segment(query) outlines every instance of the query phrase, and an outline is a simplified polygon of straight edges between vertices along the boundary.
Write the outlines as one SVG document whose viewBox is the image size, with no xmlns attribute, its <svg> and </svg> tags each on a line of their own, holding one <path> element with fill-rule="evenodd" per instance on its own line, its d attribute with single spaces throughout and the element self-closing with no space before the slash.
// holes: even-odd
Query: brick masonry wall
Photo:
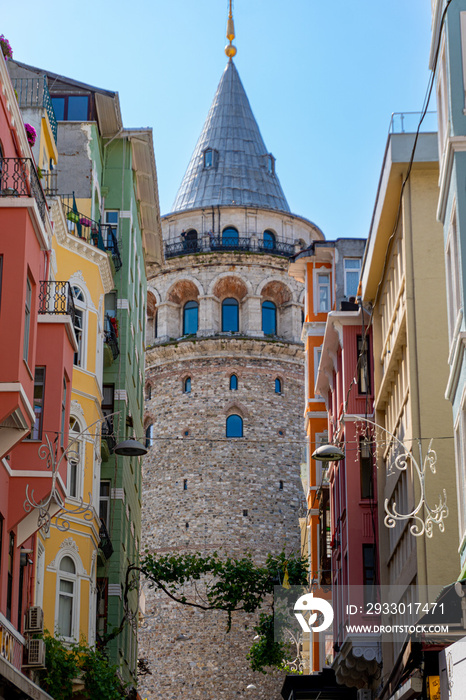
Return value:
<svg viewBox="0 0 466 700">
<path fill-rule="evenodd" d="M 144 461 L 143 546 L 159 553 L 198 551 L 205 553 L 215 551 L 237 557 L 249 551 L 256 561 L 263 561 L 269 552 L 298 551 L 300 544 L 298 521 L 303 502 L 299 467 L 304 436 L 302 431 L 303 359 L 302 345 L 290 343 L 241 338 L 206 338 L 162 345 L 148 350 L 146 379 L 151 383 L 151 399 L 146 402 L 146 423 L 153 422 L 153 446 Z M 173 603 L 163 594 L 147 590 L 146 612 L 149 616 L 143 624 L 139 636 L 139 656 L 147 659 L 152 674 L 141 679 L 139 692 L 143 698 L 228 700 L 249 695 L 245 688 L 250 682 L 257 686 L 252 695 L 261 700 L 278 699 L 283 676 L 252 674 L 245 656 L 254 636 L 252 616 L 236 613 L 231 633 L 226 634 L 226 614 L 203 612 Z M 225 418 L 232 413 L 243 415 L 244 438 L 225 438 Z M 229 379 L 232 372 L 238 376 L 238 391 L 229 390 Z M 191 393 L 183 393 L 184 379 L 191 376 Z M 282 394 L 275 394 L 275 380 L 278 376 L 282 382 Z"/>
</svg>

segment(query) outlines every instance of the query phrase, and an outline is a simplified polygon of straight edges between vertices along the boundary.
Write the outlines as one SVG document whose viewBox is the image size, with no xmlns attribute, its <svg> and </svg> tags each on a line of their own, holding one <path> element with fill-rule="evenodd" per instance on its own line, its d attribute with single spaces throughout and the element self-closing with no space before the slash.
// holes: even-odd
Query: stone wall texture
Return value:
<svg viewBox="0 0 466 700">
<path fill-rule="evenodd" d="M 159 337 L 149 339 L 146 355 L 146 404 L 145 426 L 152 425 L 152 446 L 143 463 L 143 547 L 154 553 L 214 552 L 238 558 L 249 552 L 257 562 L 263 562 L 268 554 L 299 552 L 300 536 L 298 519 L 303 510 L 304 498 L 299 474 L 304 440 L 303 417 L 304 354 L 300 339 L 303 286 L 288 276 L 288 260 L 276 256 L 233 253 L 173 257 L 148 283 L 152 301 L 151 313 L 161 311 L 163 325 L 157 323 Z M 146 659 L 151 674 L 139 678 L 139 694 L 149 700 L 179 700 L 183 699 L 230 700 L 249 696 L 259 700 L 279 700 L 284 674 L 277 673 L 264 675 L 251 672 L 246 655 L 255 635 L 253 628 L 258 617 L 235 612 L 231 631 L 227 633 L 227 618 L 225 613 L 200 610 L 174 603 L 163 593 L 145 586 L 146 608 L 139 635 L 139 657 Z M 220 331 L 219 318 L 222 299 L 233 296 L 240 302 L 240 333 L 228 334 Z M 200 303 L 198 335 L 179 338 L 181 306 L 194 295 Z M 273 298 L 278 306 L 280 336 L 264 337 L 260 329 L 260 303 L 263 298 Z M 243 438 L 226 438 L 226 418 L 233 413 L 243 418 Z M 234 373 L 238 380 L 238 390 L 230 390 L 230 376 Z M 185 392 L 185 379 L 191 377 L 191 392 Z M 275 391 L 275 379 L 281 380 L 281 394 Z M 196 596 L 196 591 L 185 588 L 186 597 Z"/>
</svg>

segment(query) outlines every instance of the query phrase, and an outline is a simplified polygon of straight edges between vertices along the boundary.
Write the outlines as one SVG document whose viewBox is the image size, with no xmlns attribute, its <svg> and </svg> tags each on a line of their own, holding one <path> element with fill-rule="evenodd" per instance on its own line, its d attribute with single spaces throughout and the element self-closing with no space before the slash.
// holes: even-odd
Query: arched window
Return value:
<svg viewBox="0 0 466 700">
<path fill-rule="evenodd" d="M 243 419 L 238 415 L 234 414 L 227 417 L 226 424 L 226 437 L 233 438 L 239 438 L 243 437 Z"/>
<path fill-rule="evenodd" d="M 233 227 L 228 227 L 223 230 L 222 235 L 222 242 L 223 246 L 237 246 L 239 242 L 239 234 L 237 229 Z"/>
<path fill-rule="evenodd" d="M 263 244 L 264 248 L 269 249 L 274 249 L 275 247 L 275 236 L 273 232 L 269 230 L 265 230 L 263 234 Z"/>
<path fill-rule="evenodd" d="M 72 286 L 72 293 L 74 298 L 75 312 L 74 328 L 78 349 L 74 356 L 74 365 L 84 367 L 84 356 L 85 352 L 84 347 L 84 336 L 85 302 L 84 293 L 76 286 Z"/>
<path fill-rule="evenodd" d="M 198 234 L 196 230 L 195 229 L 191 229 L 187 231 L 186 236 L 186 240 L 189 241 L 197 241 L 198 237 Z"/>
<path fill-rule="evenodd" d="M 262 305 L 262 330 L 265 335 L 276 334 L 277 330 L 277 308 L 275 304 L 271 301 L 264 301 Z"/>
<path fill-rule="evenodd" d="M 61 560 L 59 567 L 58 584 L 58 607 L 57 630 L 58 634 L 63 637 L 69 639 L 73 637 L 75 604 L 76 582 L 76 569 L 75 564 L 70 556 L 64 556 Z"/>
<path fill-rule="evenodd" d="M 282 383 L 280 379 L 281 378 L 276 378 L 275 381 L 275 393 L 280 394 L 282 393 Z"/>
<path fill-rule="evenodd" d="M 228 331 L 237 332 L 239 329 L 239 305 L 237 300 L 233 298 L 226 298 L 222 303 L 222 331 Z"/>
<path fill-rule="evenodd" d="M 193 334 L 197 333 L 198 327 L 198 303 L 195 301 L 190 301 L 185 304 L 183 311 L 183 335 Z"/>
<path fill-rule="evenodd" d="M 234 374 L 233 373 L 230 377 L 230 381 L 229 386 L 230 390 L 237 390 L 238 388 L 238 379 L 236 375 Z"/>
<path fill-rule="evenodd" d="M 83 453 L 84 445 L 81 439 L 78 439 L 78 435 L 82 432 L 78 421 L 74 416 L 70 416 L 69 427 L 69 443 L 68 458 L 67 481 L 67 491 L 69 497 L 78 499 L 82 497 L 83 487 Z"/>
<path fill-rule="evenodd" d="M 149 424 L 146 429 L 145 434 L 145 447 L 149 449 L 152 445 L 153 429 L 153 424 Z"/>
<path fill-rule="evenodd" d="M 191 377 L 187 377 L 184 382 L 184 392 L 186 393 L 190 393 L 191 391 Z"/>
</svg>

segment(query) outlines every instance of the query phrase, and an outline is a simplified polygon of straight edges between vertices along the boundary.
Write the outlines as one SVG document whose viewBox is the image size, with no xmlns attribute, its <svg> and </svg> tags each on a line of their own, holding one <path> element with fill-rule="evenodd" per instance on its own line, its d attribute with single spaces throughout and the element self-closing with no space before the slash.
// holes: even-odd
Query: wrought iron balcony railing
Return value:
<svg viewBox="0 0 466 700">
<path fill-rule="evenodd" d="M 113 553 L 114 549 L 112 544 L 111 539 L 104 521 L 101 518 L 101 523 L 99 531 L 99 536 L 100 540 L 99 544 L 99 548 L 102 552 L 106 560 L 110 558 Z"/>
<path fill-rule="evenodd" d="M 116 324 L 116 320 L 107 313 L 105 316 L 105 327 L 104 329 L 105 343 L 108 344 L 112 351 L 113 359 L 117 358 L 119 354 L 119 349 L 118 336 Z"/>
<path fill-rule="evenodd" d="M 43 171 L 42 175 L 41 182 L 45 195 L 49 197 L 53 197 L 58 195 L 58 173 L 57 169 L 52 171 Z"/>
<path fill-rule="evenodd" d="M 34 197 L 36 201 L 42 221 L 45 223 L 46 219 L 47 205 L 44 193 L 42 189 L 34 163 L 31 158 L 6 158 L 0 157 L 0 197 Z"/>
<path fill-rule="evenodd" d="M 117 239 L 115 233 L 116 227 L 111 224 L 102 224 L 93 220 L 88 217 L 81 214 L 62 200 L 62 204 L 68 224 L 69 231 L 78 237 L 83 239 L 88 243 L 98 248 L 111 254 L 116 271 L 120 270 L 122 266 L 122 262 Z M 66 195 L 61 199 L 69 199 Z"/>
<path fill-rule="evenodd" d="M 50 94 L 48 88 L 46 75 L 35 78 L 18 78 L 13 81 L 13 86 L 15 90 L 20 108 L 44 108 L 48 116 L 55 143 L 57 142 L 57 122 Z"/>
<path fill-rule="evenodd" d="M 39 291 L 39 314 L 49 314 L 70 315 L 74 327 L 75 319 L 75 306 L 70 283 L 67 281 L 41 281 Z"/>
<path fill-rule="evenodd" d="M 278 255 L 286 257 L 291 257 L 295 252 L 295 245 L 291 242 L 278 239 L 278 238 L 273 241 L 269 239 L 258 238 L 254 236 L 229 237 L 223 236 L 209 236 L 192 240 L 172 242 L 165 244 L 165 257 L 168 258 L 201 252 L 234 251 L 247 251 L 251 252 Z"/>
</svg>

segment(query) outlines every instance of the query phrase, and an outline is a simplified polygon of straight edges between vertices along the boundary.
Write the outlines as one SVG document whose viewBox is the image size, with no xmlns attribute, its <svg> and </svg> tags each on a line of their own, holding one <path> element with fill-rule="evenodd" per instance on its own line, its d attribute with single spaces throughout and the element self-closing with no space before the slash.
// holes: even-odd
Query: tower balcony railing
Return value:
<svg viewBox="0 0 466 700">
<path fill-rule="evenodd" d="M 46 220 L 47 204 L 34 163 L 31 158 L 6 158 L 0 157 L 0 197 L 34 197 L 37 204 L 42 221 L 45 225 Z"/>
<path fill-rule="evenodd" d="M 277 237 L 273 240 L 266 238 L 260 238 L 254 235 L 244 236 L 214 236 L 207 234 L 198 238 L 189 240 L 183 240 L 165 243 L 165 257 L 169 258 L 184 255 L 199 253 L 237 251 L 244 251 L 263 254 L 279 255 L 285 257 L 290 257 L 296 252 L 296 248 L 293 242 L 281 239 Z"/>
<path fill-rule="evenodd" d="M 55 143 L 57 143 L 57 122 L 50 94 L 48 88 L 46 75 L 35 78 L 18 78 L 13 80 L 13 85 L 17 98 L 18 103 L 20 108 L 42 108 L 46 111 L 50 124 Z"/>
<path fill-rule="evenodd" d="M 69 206 L 66 202 L 67 196 L 63 196 L 62 206 L 67 220 L 68 228 L 69 232 L 103 251 L 109 252 L 112 256 L 116 272 L 122 268 L 122 261 L 115 231 L 115 226 L 111 224 L 102 224 L 93 220 L 88 217 L 81 214 L 73 207 Z"/>
<path fill-rule="evenodd" d="M 70 315 L 74 327 L 75 319 L 75 306 L 70 283 L 67 281 L 59 281 L 54 280 L 50 281 L 40 281 L 39 294 L 39 314 L 47 314 Z"/>
</svg>

